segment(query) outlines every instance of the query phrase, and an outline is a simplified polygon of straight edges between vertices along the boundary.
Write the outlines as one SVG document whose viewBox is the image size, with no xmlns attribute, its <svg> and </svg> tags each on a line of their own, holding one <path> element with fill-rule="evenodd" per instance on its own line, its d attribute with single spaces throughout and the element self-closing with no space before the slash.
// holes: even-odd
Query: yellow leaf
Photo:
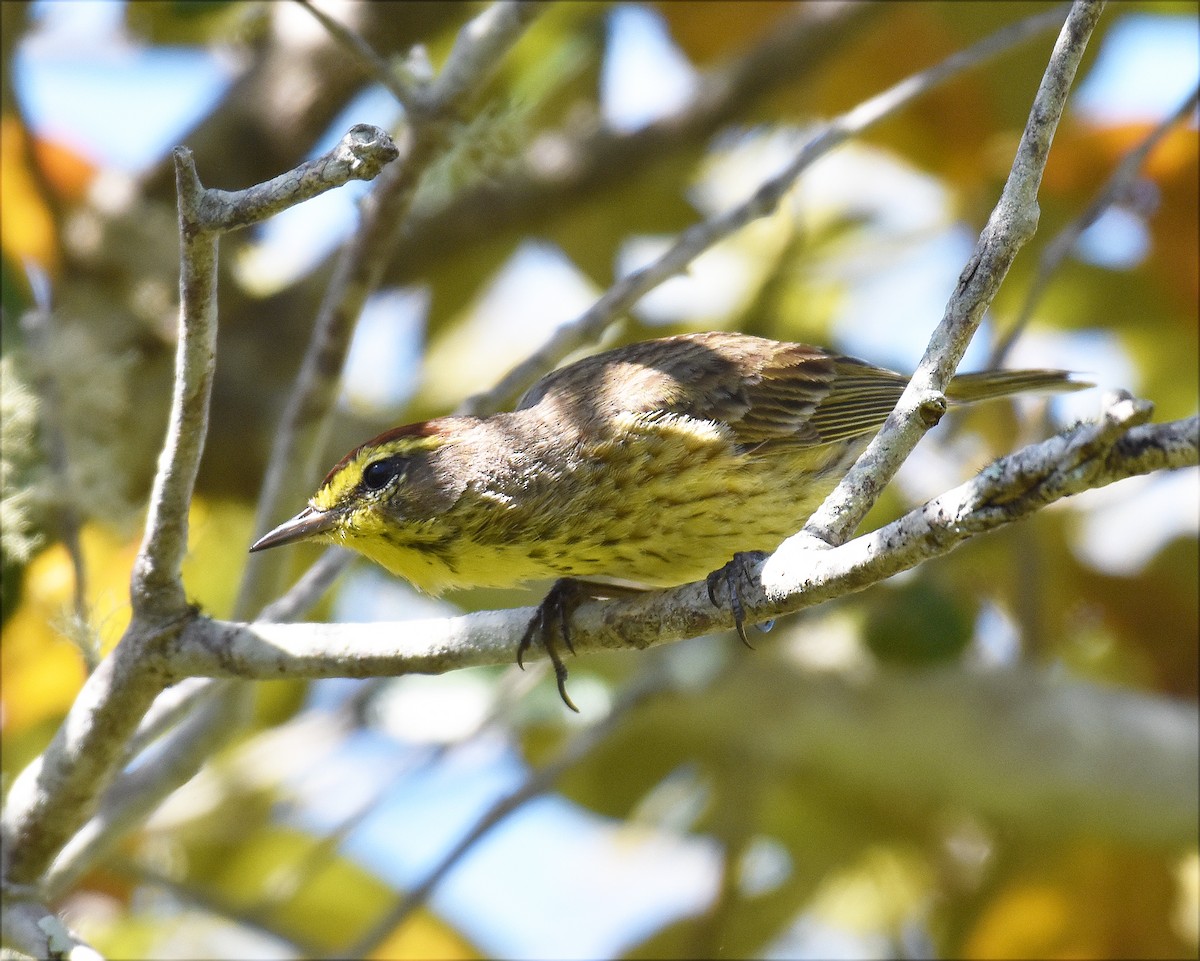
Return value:
<svg viewBox="0 0 1200 961">
<path fill-rule="evenodd" d="M 0 193 L 5 199 L 0 208 L 0 244 L 8 255 L 18 260 L 28 258 L 37 262 L 50 273 L 58 270 L 59 260 L 53 220 L 42 199 L 29 167 L 30 152 L 23 128 L 15 116 L 0 117 Z"/>
</svg>

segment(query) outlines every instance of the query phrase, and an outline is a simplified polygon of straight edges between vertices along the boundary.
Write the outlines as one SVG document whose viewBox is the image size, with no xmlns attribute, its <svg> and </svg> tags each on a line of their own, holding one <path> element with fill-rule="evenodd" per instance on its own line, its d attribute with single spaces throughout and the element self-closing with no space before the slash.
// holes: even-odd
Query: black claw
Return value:
<svg viewBox="0 0 1200 961">
<path fill-rule="evenodd" d="M 565 645 L 572 655 L 576 654 L 571 638 L 568 607 L 574 608 L 579 602 L 579 598 L 573 591 L 570 600 L 566 597 L 560 597 L 556 605 L 558 610 L 560 636 Z M 569 699 L 565 695 L 560 678 L 560 690 L 563 694 L 564 699 L 570 704 Z M 562 670 L 562 679 L 566 676 L 565 666 Z"/>
<path fill-rule="evenodd" d="M 520 669 L 524 670 L 523 657 L 533 643 L 534 634 L 541 632 L 541 626 L 543 622 L 543 614 L 542 607 L 539 607 L 526 629 L 518 645 L 516 661 Z"/>
<path fill-rule="evenodd" d="M 715 607 L 720 606 L 716 593 L 716 584 L 720 581 L 724 568 L 711 572 L 706 578 L 706 586 L 709 599 L 711 604 Z"/>
<path fill-rule="evenodd" d="M 736 632 L 743 644 L 748 648 L 754 650 L 746 635 L 744 620 L 745 614 L 736 582 L 736 574 L 741 572 L 744 562 L 737 555 L 725 568 L 725 577 L 729 593 L 731 613 L 733 613 Z"/>
<path fill-rule="evenodd" d="M 568 671 L 565 665 L 555 652 L 549 655 L 554 667 L 558 691 L 562 700 L 567 707 L 576 713 L 580 713 L 579 709 L 573 702 L 566 689 L 566 680 L 568 676 Z"/>
<path fill-rule="evenodd" d="M 709 574 L 706 579 L 706 588 L 711 603 L 715 606 L 721 606 L 717 596 L 717 585 L 723 581 L 728 594 L 730 610 L 733 616 L 736 633 L 746 647 L 753 650 L 753 645 L 749 642 L 745 628 L 745 613 L 737 583 L 738 577 L 745 577 L 746 568 L 766 556 L 761 552 L 739 552 L 723 567 Z M 772 628 L 773 620 L 757 626 L 759 630 L 764 633 Z"/>
<path fill-rule="evenodd" d="M 536 640 L 541 644 L 553 666 L 560 696 L 566 706 L 579 714 L 579 710 L 566 692 L 566 681 L 569 673 L 559 651 L 559 642 L 574 655 L 575 651 L 571 640 L 570 617 L 574 610 L 589 594 L 583 584 L 568 578 L 563 578 L 556 582 L 541 603 L 522 636 L 517 649 L 517 665 L 523 669 L 523 657 Z M 552 625 L 557 625 L 557 631 L 553 630 Z"/>
</svg>

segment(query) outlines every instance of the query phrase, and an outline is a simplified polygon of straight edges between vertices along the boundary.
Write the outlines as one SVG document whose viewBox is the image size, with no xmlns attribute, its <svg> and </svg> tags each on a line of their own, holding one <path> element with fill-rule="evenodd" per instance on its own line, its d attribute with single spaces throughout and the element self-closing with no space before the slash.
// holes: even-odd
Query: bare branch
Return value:
<svg viewBox="0 0 1200 961">
<path fill-rule="evenodd" d="M 197 213 L 198 223 L 204 230 L 226 232 L 260 222 L 290 207 L 354 180 L 374 180 L 385 166 L 399 157 L 399 150 L 387 132 L 370 124 L 355 124 L 330 151 L 266 182 L 235 192 L 213 189 L 205 191 Z"/>
<path fill-rule="evenodd" d="M 187 148 L 175 149 L 181 250 L 179 333 L 175 363 L 175 382 L 166 438 L 151 493 L 143 543 L 133 566 L 131 597 L 135 617 L 156 616 L 164 618 L 178 617 L 187 607 L 179 572 L 187 542 L 187 515 L 208 425 L 208 409 L 215 363 L 216 329 L 217 236 L 201 227 L 199 213 L 204 193 Z"/>
<path fill-rule="evenodd" d="M 129 742 L 125 760 L 130 760 L 140 754 L 152 743 L 172 728 L 184 718 L 215 683 L 212 679 L 193 677 L 176 683 L 162 692 L 143 716 L 136 732 Z"/>
<path fill-rule="evenodd" d="M 762 184 L 748 200 L 726 212 L 691 226 L 653 263 L 632 272 L 608 289 L 594 305 L 578 318 L 557 328 L 547 342 L 502 378 L 491 390 L 466 399 L 460 412 L 479 415 L 496 409 L 506 399 L 514 396 L 561 361 L 567 354 L 597 340 L 610 324 L 656 286 L 684 271 L 698 255 L 753 221 L 771 214 L 804 170 L 823 155 L 877 123 L 951 77 L 1051 28 L 1061 20 L 1061 14 L 1054 8 L 1006 27 L 967 49 L 954 54 L 938 64 L 905 79 L 823 126 L 800 150 L 795 158 L 781 173 Z"/>
<path fill-rule="evenodd" d="M 355 59 L 366 75 L 372 77 L 389 91 L 403 107 L 406 113 L 412 115 L 419 96 L 400 75 L 356 32 L 346 27 L 309 0 L 295 0 L 320 23 L 340 46 Z"/>
<path fill-rule="evenodd" d="M 103 961 L 102 956 L 73 932 L 54 914 L 42 905 L 6 890 L 0 916 L 4 947 L 32 958 L 51 958 L 57 961 Z"/>
<path fill-rule="evenodd" d="M 1200 94 L 1199 87 L 1173 112 L 1150 131 L 1139 144 L 1127 152 L 1110 177 L 1101 187 L 1089 205 L 1080 215 L 1065 226 L 1045 247 L 1040 255 L 1037 272 L 1030 286 L 1018 317 L 1009 330 L 996 344 L 986 366 L 999 368 L 1015 342 L 1029 322 L 1052 277 L 1073 249 L 1080 236 L 1112 205 L 1123 202 L 1130 192 L 1135 177 L 1148 155 L 1174 125 L 1185 120 L 1195 111 Z"/>
<path fill-rule="evenodd" d="M 271 622 L 289 622 L 301 617 L 318 602 L 335 580 L 349 565 L 354 558 L 354 554 L 345 548 L 330 547 L 308 568 L 286 593 L 263 609 L 258 619 Z"/>
<path fill-rule="evenodd" d="M 460 103 L 498 63 L 530 23 L 543 12 L 547 4 L 538 0 L 497 0 L 483 11 L 459 31 L 447 60 L 433 83 L 427 96 L 426 112 L 447 113 L 456 109 Z"/>
<path fill-rule="evenodd" d="M 256 511 L 256 529 L 265 529 L 277 521 L 282 504 L 302 502 L 307 495 L 327 438 L 329 419 L 354 326 L 369 294 L 377 288 L 407 223 L 407 216 L 422 174 L 445 146 L 446 118 L 452 115 L 468 92 L 498 66 L 498 60 L 538 11 L 539 4 L 504 0 L 489 7 L 463 27 L 444 69 L 453 72 L 455 80 L 436 85 L 419 113 L 409 118 L 405 162 L 383 172 L 363 206 L 360 226 L 344 246 L 319 309 L 314 330 L 272 448 Z M 234 613 L 238 617 L 250 617 L 278 591 L 287 558 L 267 553 L 249 557 Z"/>
<path fill-rule="evenodd" d="M 350 551 L 331 547 L 302 575 L 287 593 L 264 609 L 258 620 L 265 622 L 290 622 L 303 616 L 322 597 L 333 581 L 345 568 L 352 557 Z M 201 699 L 211 696 L 212 679 L 194 677 L 183 680 L 164 691 L 147 712 L 129 746 L 128 757 L 132 759 L 196 708 Z"/>
<path fill-rule="evenodd" d="M 131 576 L 132 621 L 115 649 L 88 678 L 48 748 L 15 779 L 3 809 L 6 884 L 35 885 L 64 844 L 95 809 L 99 798 L 126 757 L 129 741 L 158 693 L 179 677 L 163 658 L 169 641 L 197 612 L 187 604 L 179 572 L 187 542 L 187 516 L 207 428 L 209 402 L 215 361 L 217 236 L 227 225 L 209 223 L 201 213 L 210 195 L 202 186 L 187 148 L 175 149 L 181 243 L 179 335 L 175 366 L 176 374 L 167 434 L 153 485 L 143 539 Z M 236 219 L 281 202 L 254 188 L 236 195 L 221 195 L 220 205 Z M 275 179 L 274 184 L 311 179 L 312 170 L 305 165 L 301 172 Z M 287 195 L 296 203 L 308 187 Z M 345 162 L 346 171 L 358 162 Z"/>
<path fill-rule="evenodd" d="M 411 230 L 401 239 L 389 282 L 402 284 L 485 237 L 494 237 L 504 232 L 539 231 L 544 223 L 614 184 L 631 182 L 649 168 L 686 152 L 699 150 L 715 131 L 745 115 L 756 103 L 777 89 L 817 76 L 849 39 L 883 13 L 883 5 L 835 0 L 797 5 L 746 53 L 700 73 L 694 97 L 680 110 L 634 131 L 612 129 L 605 123 L 597 107 L 572 116 L 564 129 L 538 133 L 513 173 L 460 192 L 443 207 L 413 212 Z"/>
<path fill-rule="evenodd" d="M 248 689 L 227 681 L 192 677 L 175 684 L 158 696 L 143 718 L 126 751 L 126 761 L 149 748 L 158 737 L 166 735 L 162 744 L 152 747 L 161 761 L 144 764 L 117 777 L 105 794 L 95 815 L 71 838 L 50 867 L 43 885 L 51 898 L 68 889 L 92 864 L 112 851 L 122 838 L 146 819 L 179 785 L 189 780 L 212 755 L 238 731 L 251 704 Z M 284 622 L 303 615 L 322 595 L 350 558 L 349 551 L 330 547 L 286 594 L 263 611 L 262 621 Z"/>
<path fill-rule="evenodd" d="M 748 590 L 742 597 L 748 622 L 760 622 L 865 588 L 925 560 L 942 555 L 974 536 L 1012 523 L 1059 499 L 1139 474 L 1200 463 L 1200 418 L 1131 427 L 1149 414 L 1146 405 L 1120 399 L 1099 422 L 1086 423 L 994 462 L 976 477 L 880 529 L 831 550 L 809 551 L 788 542 L 761 566 L 762 591 Z M 461 667 L 510 663 L 518 642 L 535 611 L 530 607 L 400 623 L 267 625 L 196 620 L 177 639 L 171 664 L 187 674 L 268 679 L 287 677 L 358 677 L 443 672 Z M 712 606 L 703 581 L 667 590 L 615 600 L 583 603 L 572 617 L 572 641 L 577 652 L 647 647 L 732 627 L 730 610 Z"/>
<path fill-rule="evenodd" d="M 945 408 L 944 392 L 971 340 L 1019 250 L 1035 231 L 1039 213 L 1037 195 L 1050 146 L 1086 45 L 1103 9 L 1103 0 L 1076 0 L 1060 33 L 1038 90 L 1003 193 L 978 241 L 919 366 L 891 416 L 853 467 L 810 519 L 800 537 L 811 543 L 813 539 L 837 546 L 848 539 L 924 433 L 937 422 Z"/>
<path fill-rule="evenodd" d="M 17 780 L 5 812 L 5 826 L 12 831 L 11 878 L 31 884 L 96 807 L 97 797 L 108 786 L 139 721 L 166 683 L 181 678 L 160 655 L 167 639 L 195 614 L 186 605 L 178 571 L 186 544 L 186 515 L 205 434 L 215 350 L 216 320 L 216 248 L 218 232 L 246 224 L 336 185 L 337 177 L 363 177 L 395 155 L 390 139 L 375 128 L 355 127 L 334 152 L 264 185 L 235 194 L 204 191 L 186 149 L 176 149 L 182 245 L 181 282 L 181 330 L 175 398 L 169 432 L 152 498 L 145 542 L 133 569 L 134 620 L 115 652 L 91 677 L 52 744 Z M 391 245 L 386 241 L 399 229 L 419 176 L 443 138 L 438 122 L 431 121 L 415 129 L 406 164 L 386 170 L 359 230 L 322 314 L 327 320 L 309 356 L 327 410 L 353 321 L 367 293 L 376 286 Z M 76 845 L 57 875 L 63 884 L 203 762 L 207 750 L 229 731 L 247 692 L 237 685 L 220 685 L 204 694 L 224 709 L 206 712 L 176 731 L 177 762 L 157 777 L 130 778 L 115 786 L 114 801 Z M 438 106 L 451 111 L 465 91 L 463 65 L 472 63 L 480 72 L 492 66 L 481 53 L 505 50 L 534 12 L 527 4 L 501 4 L 501 14 L 476 18 L 483 26 L 461 50 L 457 77 Z M 308 424 L 312 394 L 301 393 L 296 422 Z"/>
<path fill-rule="evenodd" d="M 105 794 L 96 812 L 61 850 L 44 877 L 43 888 L 49 898 L 56 898 L 70 888 L 89 867 L 110 853 L 129 832 L 139 826 L 181 784 L 190 779 L 241 727 L 251 703 L 230 689 L 236 686 L 227 681 L 217 681 L 207 686 L 199 709 L 192 709 L 178 726 L 158 745 L 151 748 L 154 758 L 153 763 L 143 763 L 116 780 Z"/>
</svg>

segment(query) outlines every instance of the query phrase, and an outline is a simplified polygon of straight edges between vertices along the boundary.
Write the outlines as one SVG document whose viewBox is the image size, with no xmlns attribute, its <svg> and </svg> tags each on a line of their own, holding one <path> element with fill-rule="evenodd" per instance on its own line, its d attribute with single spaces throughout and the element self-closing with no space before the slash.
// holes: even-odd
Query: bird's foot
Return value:
<svg viewBox="0 0 1200 961">
<path fill-rule="evenodd" d="M 607 583 L 564 577 L 556 581 L 542 601 L 520 640 L 517 651 L 517 665 L 523 669 L 523 657 L 536 642 L 545 650 L 554 668 L 559 694 L 566 706 L 578 713 L 578 709 L 566 691 L 567 669 L 562 657 L 560 645 L 575 655 L 571 638 L 570 619 L 577 608 L 586 601 L 641 593 L 645 588 L 633 585 Z"/>
<path fill-rule="evenodd" d="M 717 592 L 719 586 L 724 584 L 728 595 L 730 608 L 733 615 L 736 632 L 743 643 L 749 648 L 754 649 L 748 640 L 745 628 L 745 612 L 740 596 L 739 583 L 750 584 L 749 568 L 769 556 L 765 552 L 757 551 L 737 552 L 726 565 L 710 573 L 706 579 L 708 597 L 714 606 L 721 607 Z M 756 625 L 759 631 L 765 633 L 773 627 L 774 621 L 769 620 Z"/>
<path fill-rule="evenodd" d="M 574 655 L 569 622 L 572 614 L 581 603 L 596 596 L 587 583 L 571 578 L 561 578 L 555 582 L 542 601 L 520 640 L 517 651 L 517 665 L 523 669 L 523 658 L 536 641 L 546 652 L 553 666 L 559 693 L 563 701 L 572 711 L 580 712 L 566 691 L 567 669 L 560 652 L 560 643 Z"/>
</svg>

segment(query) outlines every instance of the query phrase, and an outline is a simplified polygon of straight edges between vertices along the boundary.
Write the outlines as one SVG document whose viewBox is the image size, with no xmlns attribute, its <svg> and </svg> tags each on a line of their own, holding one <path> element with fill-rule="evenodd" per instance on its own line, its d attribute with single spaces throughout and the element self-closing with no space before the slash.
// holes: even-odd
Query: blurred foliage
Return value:
<svg viewBox="0 0 1200 961">
<path fill-rule="evenodd" d="M 884 592 L 870 608 L 863 631 L 864 644 L 880 661 L 914 665 L 931 664 L 954 659 L 964 651 L 972 638 L 977 612 L 970 604 L 976 598 L 968 597 L 965 605 L 946 589 L 939 589 L 930 577 L 915 584 Z"/>
<path fill-rule="evenodd" d="M 981 635 L 1001 621 L 1021 662 L 1193 704 L 1198 697 L 1197 541 L 1191 532 L 1168 538 L 1140 568 L 1119 574 L 1093 568 L 1077 549 L 1081 527 L 1105 499 L 1082 497 L 878 588 L 784 622 L 747 652 L 734 638 L 697 640 L 670 655 L 710 664 L 709 680 L 654 698 L 555 785 L 561 798 L 636 832 L 711 839 L 721 862 L 710 904 L 627 945 L 628 957 L 785 955 L 806 948 L 814 925 L 849 933 L 878 955 L 926 953 L 950 957 L 1195 957 L 1196 838 L 1162 851 L 1064 822 L 1054 804 L 1033 824 L 964 800 L 972 795 L 904 781 L 907 756 L 879 759 L 896 786 L 883 793 L 852 758 L 822 760 L 778 723 L 770 705 L 829 694 L 870 691 L 873 678 L 903 684 L 988 663 Z M 558 3 L 545 12 L 458 121 L 449 152 L 422 183 L 417 221 L 388 268 L 384 289 L 421 285 L 429 308 L 412 332 L 422 364 L 395 374 L 417 388 L 403 403 L 338 412 L 328 461 L 385 426 L 435 415 L 493 382 L 546 336 L 519 312 L 485 326 L 478 315 L 499 273 L 527 241 L 557 249 L 595 293 L 610 285 L 630 239 L 670 236 L 755 189 L 774 133 L 798 147 L 798 133 L 1044 5 L 948 2 L 865 5 L 837 15 L 835 5 L 675 1 L 647 4 L 705 81 L 787 33 L 797 16 L 846 18 L 817 52 L 776 58 L 713 119 L 610 132 L 597 103 L 610 39 L 608 3 Z M 114 644 L 127 620 L 130 565 L 165 422 L 175 335 L 178 243 L 168 154 L 133 180 L 105 169 L 77 143 L 29 131 L 18 100 L 6 95 L 0 125 L 4 393 L 3 768 L 6 784 L 46 744 L 84 680 L 90 657 Z M 70 917 L 111 956 L 252 949 L 183 922 L 196 915 L 285 940 L 305 955 L 343 951 L 395 903 L 398 893 L 299 815 L 297 779 L 318 772 L 354 727 L 388 742 L 390 764 L 422 750 L 388 728 L 389 689 L 358 687 L 354 702 L 322 727 L 302 682 L 262 685 L 253 727 L 65 898 Z M 949 208 L 918 227 L 889 224 L 887 211 L 797 187 L 778 212 L 718 246 L 710 269 L 728 265 L 739 295 L 659 315 L 642 305 L 606 336 L 606 345 L 706 326 L 834 344 L 853 291 L 948 221 L 977 232 L 999 194 L 1052 41 L 1049 34 L 952 80 L 884 122 L 824 164 L 886 162 L 935 182 Z M 126 3 L 123 24 L 135 42 L 161 53 L 178 44 L 213 48 L 236 65 L 237 78 L 187 136 L 204 182 L 233 188 L 265 179 L 302 160 L 368 80 L 295 3 Z M 221 332 L 212 416 L 184 574 L 189 598 L 216 617 L 231 611 L 269 444 L 331 270 L 329 259 L 282 289 L 256 293 L 230 269 L 260 238 L 251 230 L 222 239 Z M 1138 263 L 1115 269 L 1068 257 L 1037 307 L 1027 336 L 1110 334 L 1162 421 L 1196 412 L 1200 281 L 1196 129 L 1174 129 L 1149 156 L 1127 209 L 1146 227 L 1150 250 Z M 1000 333 L 1019 315 L 1045 245 L 1082 210 L 1150 124 L 1102 122 L 1068 111 L 1056 137 L 1042 187 L 1040 232 L 1016 262 L 990 314 Z M 444 2 L 342 5 L 334 10 L 394 65 L 418 42 L 439 66 L 475 5 Z M 922 447 L 956 463 L 954 482 L 1049 428 L 998 404 L 941 428 Z M 506 740 L 530 764 L 546 763 L 576 735 L 545 685 L 497 722 Z M 496 953 L 425 909 L 375 947 L 372 957 L 473 957 Z M 22 335 L 27 262 L 39 263 L 53 280 L 51 350 L 39 352 Z M 608 695 L 646 668 L 648 654 L 624 652 L 573 661 L 571 683 Z M 85 610 L 73 611 L 74 571 L 53 506 L 65 497 L 78 515 L 86 575 Z M 1114 22 L 1127 14 L 1194 15 L 1194 4 L 1110 5 L 1080 73 L 1085 77 Z M 5 4 L 5 84 L 13 90 L 14 52 L 37 34 L 27 8 Z M 62 392 L 61 425 L 41 423 L 35 385 L 50 382 Z M 912 506 L 897 483 L 866 524 L 885 523 Z M 49 425 L 60 434 L 70 477 L 55 477 L 46 449 Z M 468 607 L 512 602 L 482 590 L 453 597 Z M 911 333 L 922 344 L 936 316 Z M 542 291 L 523 295 L 536 314 Z M 938 731 L 934 717 L 911 737 Z"/>
</svg>

